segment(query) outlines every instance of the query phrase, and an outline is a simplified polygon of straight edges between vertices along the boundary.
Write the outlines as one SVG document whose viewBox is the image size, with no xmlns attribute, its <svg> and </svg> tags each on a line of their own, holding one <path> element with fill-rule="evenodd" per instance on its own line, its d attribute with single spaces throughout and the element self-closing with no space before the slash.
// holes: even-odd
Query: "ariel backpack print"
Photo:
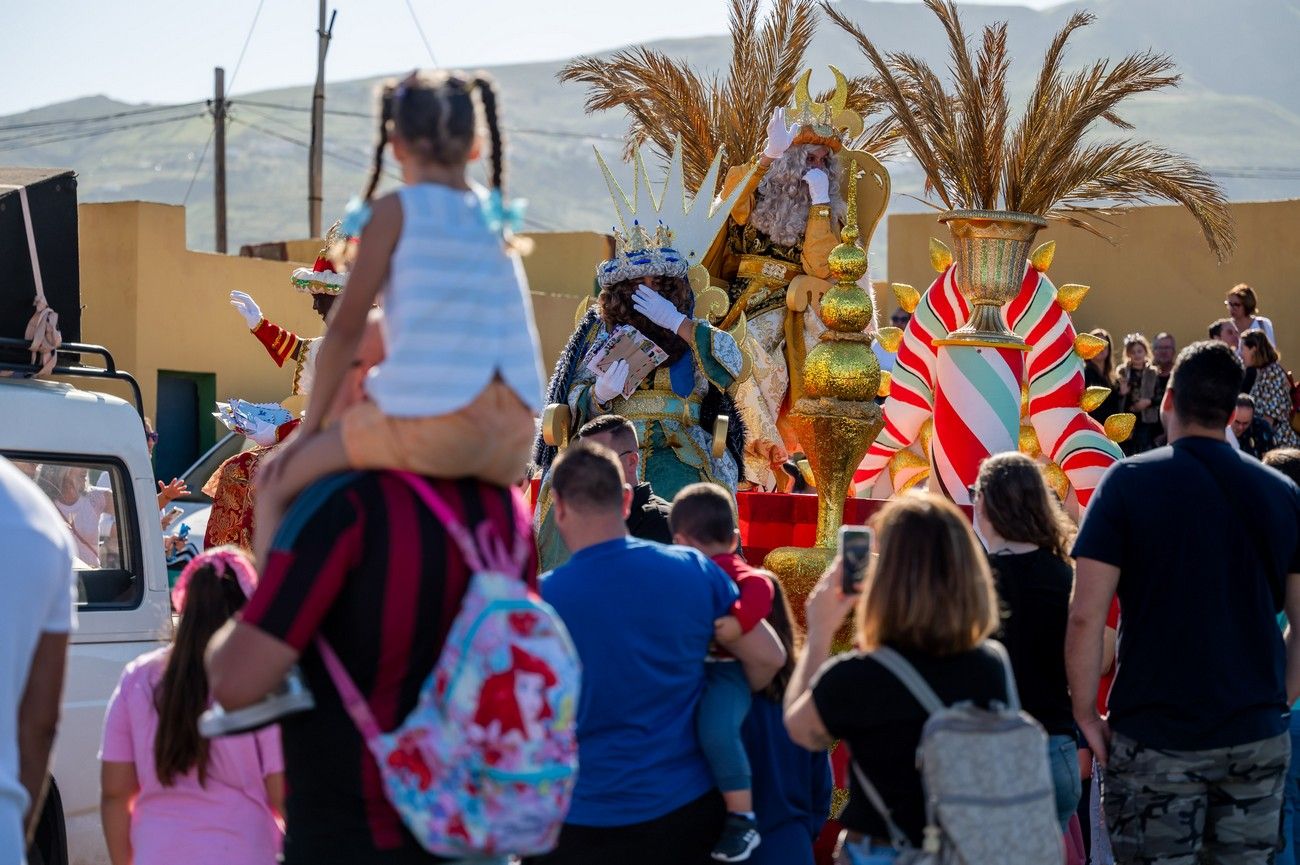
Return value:
<svg viewBox="0 0 1300 865">
<path fill-rule="evenodd" d="M 559 616 L 518 578 L 527 555 L 522 543 L 510 553 L 487 522 L 478 527 L 475 538 L 422 477 L 400 472 L 455 540 L 473 574 L 436 666 L 423 686 L 417 705 L 398 728 L 387 734 L 380 730 L 371 711 L 333 651 L 321 640 L 317 644 L 344 704 L 379 766 L 387 797 L 417 840 L 431 853 L 456 858 L 510 854 L 537 855 L 553 849 L 569 806 L 577 772 L 576 712 L 580 683 L 578 655 Z"/>
</svg>

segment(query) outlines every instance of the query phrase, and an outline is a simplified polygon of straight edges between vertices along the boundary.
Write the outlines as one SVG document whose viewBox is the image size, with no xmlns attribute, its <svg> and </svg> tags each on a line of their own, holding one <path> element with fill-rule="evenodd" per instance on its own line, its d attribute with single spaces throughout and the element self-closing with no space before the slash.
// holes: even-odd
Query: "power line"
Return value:
<svg viewBox="0 0 1300 865">
<path fill-rule="evenodd" d="M 199 173 L 203 168 L 204 160 L 208 160 L 208 148 L 212 146 L 212 139 L 217 135 L 217 125 L 226 123 L 226 111 L 229 111 L 230 99 L 224 99 L 224 105 L 213 105 L 210 99 L 207 104 L 212 113 L 212 129 L 208 131 L 208 140 L 203 141 L 203 152 L 199 152 L 199 162 L 194 164 L 194 173 L 190 177 L 190 185 L 185 187 L 185 198 L 181 199 L 181 208 L 190 202 L 190 194 L 194 189 L 194 182 L 199 179 Z M 248 33 L 244 35 L 244 43 L 239 48 L 239 59 L 235 61 L 235 70 L 230 75 L 230 86 L 226 88 L 225 93 L 233 90 L 244 55 L 248 50 L 248 43 L 252 42 L 252 31 L 257 29 L 257 18 L 261 18 L 261 9 L 266 0 L 257 0 L 257 8 L 253 9 L 252 20 L 248 25 Z M 217 225 L 218 237 L 224 237 L 224 217 L 222 217 L 222 225 Z M 219 208 L 224 208 L 226 204 L 218 204 Z M 218 112 L 216 108 L 223 108 L 226 110 Z"/>
<path fill-rule="evenodd" d="M 265 0 L 259 0 L 255 13 L 251 22 L 239 55 L 227 87 L 227 92 L 232 92 L 235 80 L 241 68 L 244 57 L 262 10 Z"/>
<path fill-rule="evenodd" d="M 234 105 L 249 105 L 268 109 L 309 113 L 313 110 L 307 106 L 296 106 L 276 104 L 244 99 L 231 100 Z M 327 108 L 324 113 L 339 116 L 346 116 L 367 119 L 374 119 L 374 115 L 370 113 Z"/>
<path fill-rule="evenodd" d="M 206 140 L 199 159 L 196 163 L 195 169 L 187 186 L 187 189 L 182 201 L 183 208 L 187 204 L 194 185 L 203 165 L 209 148 L 215 134 L 215 123 L 214 123 Z"/>
<path fill-rule="evenodd" d="M 505 131 L 511 134 L 517 134 L 543 136 L 548 137 L 611 141 L 624 142 L 621 136 L 610 135 L 601 133 L 587 133 L 576 131 L 504 127 Z"/>
<path fill-rule="evenodd" d="M 237 117 L 232 117 L 231 121 L 255 130 L 263 134 L 305 149 L 310 149 L 310 144 L 290 136 Z M 366 169 L 370 169 L 372 164 L 328 149 L 323 151 L 325 155 L 330 157 L 339 162 Z M 401 179 L 400 175 L 390 170 L 384 170 L 384 174 L 393 179 Z"/>
<path fill-rule="evenodd" d="M 237 117 L 232 117 L 230 121 L 250 128 L 263 134 L 276 139 L 306 149 L 310 148 L 309 144 L 293 137 Z M 370 169 L 372 165 L 329 150 L 324 150 L 325 155 L 345 164 L 363 168 Z M 560 229 L 552 224 L 525 214 L 524 222 L 535 228 L 546 231 L 556 231 Z M 383 174 L 391 179 L 402 180 L 401 176 L 392 170 L 384 169 Z"/>
<path fill-rule="evenodd" d="M 524 128 L 505 126 L 502 130 L 509 134 L 515 134 L 586 140 L 623 141 L 623 137 L 601 133 L 590 133 L 573 130 L 553 130 L 533 128 Z M 242 99 L 235 101 L 231 104 L 253 106 L 266 109 L 308 113 L 312 110 L 308 107 L 285 105 Z M 337 109 L 326 109 L 326 114 L 367 119 L 373 119 L 373 114 Z"/>
<path fill-rule="evenodd" d="M 291 143 L 310 149 L 310 143 L 293 138 L 286 133 L 279 133 L 272 130 L 267 130 L 244 120 L 244 124 L 276 136 Z M 256 110 L 247 112 L 255 117 L 270 123 L 278 123 L 278 119 Z M 346 154 L 326 149 L 325 152 L 330 153 L 341 159 L 351 158 Z M 370 167 L 371 162 L 364 162 L 363 167 Z M 367 158 L 358 152 L 357 158 Z"/>
<path fill-rule="evenodd" d="M 405 0 L 406 5 L 420 37 L 423 42 L 432 63 L 435 68 L 439 66 L 431 46 L 413 6 L 410 0 Z"/>
<path fill-rule="evenodd" d="M 0 125 L 0 132 L 5 132 L 29 129 L 42 129 L 47 127 L 67 125 L 76 125 L 106 121 L 152 113 L 195 106 L 202 104 L 202 100 L 196 100 L 192 102 L 139 108 L 110 114 L 91 117 L 68 118 L 55 120 L 37 121 L 27 123 Z"/>
<path fill-rule="evenodd" d="M 0 142 L 0 152 L 31 148 L 52 144 L 101 136 L 123 131 L 184 121 L 203 116 L 202 114 L 166 118 L 121 125 L 106 129 L 60 134 L 55 137 L 38 140 L 6 141 Z"/>
</svg>

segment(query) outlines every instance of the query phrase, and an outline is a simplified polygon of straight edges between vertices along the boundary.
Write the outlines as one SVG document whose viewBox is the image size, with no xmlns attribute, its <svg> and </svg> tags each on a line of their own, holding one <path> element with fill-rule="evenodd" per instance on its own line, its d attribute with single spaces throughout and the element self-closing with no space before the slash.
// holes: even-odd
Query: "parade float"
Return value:
<svg viewBox="0 0 1300 865">
<path fill-rule="evenodd" d="M 812 71 L 802 64 L 816 25 L 816 6 L 811 2 L 780 0 L 762 17 L 757 0 L 740 0 L 732 5 L 730 63 L 724 75 L 708 75 L 658 51 L 640 45 L 605 57 L 578 58 L 563 69 L 560 79 L 588 86 L 588 112 L 623 108 L 629 116 L 626 157 L 645 146 L 666 163 L 678 138 L 683 144 L 685 178 L 692 189 L 729 200 L 724 222 L 701 259 L 714 291 L 702 292 L 699 314 L 738 338 L 751 372 L 734 390 L 736 409 L 748 434 L 741 489 L 760 492 L 789 488 L 783 467 L 789 456 L 804 449 L 790 412 L 804 394 L 805 359 L 825 329 L 820 313 L 823 296 L 833 287 L 828 255 L 839 242 L 845 219 L 849 162 L 856 158 L 860 175 L 856 182 L 865 232 L 869 237 L 889 198 L 889 178 L 876 160 L 898 142 L 897 125 L 873 116 L 879 101 L 871 79 L 847 77 L 832 67 L 833 86 L 815 97 L 811 90 Z M 712 186 L 704 183 L 713 155 L 725 154 Z M 815 192 L 804 179 L 818 173 Z"/>
<path fill-rule="evenodd" d="M 973 57 L 955 5 L 947 0 L 925 0 L 944 28 L 950 49 L 951 89 L 923 62 L 905 53 L 882 54 L 863 31 L 830 4 L 821 4 L 828 16 L 856 41 L 880 80 L 883 100 L 924 173 L 926 195 L 934 199 L 953 242 L 931 241 L 931 260 L 939 275 L 923 294 L 897 285 L 899 304 L 913 315 L 904 332 L 882 333 L 882 341 L 898 352 L 884 409 L 885 429 L 870 449 L 858 475 L 859 488 L 878 498 L 922 484 L 964 505 L 983 458 L 1017 448 L 1039 459 L 1056 494 L 1084 508 L 1105 469 L 1123 456 L 1116 444 L 1132 430 L 1133 416 L 1111 416 L 1104 426 L 1086 415 L 1106 396 L 1085 389 L 1083 361 L 1103 348 L 1098 339 L 1076 332 L 1070 316 L 1089 289 L 1079 284 L 1054 285 L 1046 276 L 1055 248 L 1051 242 L 1034 249 L 1036 234 L 1053 220 L 1105 237 L 1099 225 L 1114 206 L 1165 199 L 1183 205 L 1199 223 L 1209 247 L 1222 259 L 1234 242 L 1224 197 L 1207 173 L 1186 159 L 1146 140 L 1099 138 L 1098 126 L 1132 129 L 1116 112 L 1129 97 L 1170 87 L 1179 81 L 1169 57 L 1148 50 L 1115 61 L 1099 59 L 1069 74 L 1061 66 L 1070 35 L 1095 19 L 1076 11 L 1051 41 L 1023 115 L 1013 125 L 1005 81 L 1009 65 L 1006 23 L 987 26 Z"/>
</svg>

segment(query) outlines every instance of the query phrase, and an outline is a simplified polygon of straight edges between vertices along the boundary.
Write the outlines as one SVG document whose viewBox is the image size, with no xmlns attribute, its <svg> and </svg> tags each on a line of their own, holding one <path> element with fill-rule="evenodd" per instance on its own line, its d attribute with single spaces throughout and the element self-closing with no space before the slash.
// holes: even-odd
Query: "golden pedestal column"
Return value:
<svg viewBox="0 0 1300 865">
<path fill-rule="evenodd" d="M 850 181 L 846 224 L 841 234 L 842 243 L 829 254 L 830 274 L 837 284 L 822 298 L 821 317 L 828 329 L 805 361 L 803 394 L 789 415 L 818 484 L 818 522 L 815 546 L 811 549 L 786 547 L 771 551 L 763 565 L 778 575 L 801 627 L 804 623 L 804 599 L 834 556 L 844 505 L 853 475 L 883 425 L 882 409 L 873 402 L 882 380 L 880 366 L 871 348 L 872 336 L 863 332 L 873 318 L 872 298 L 856 283 L 867 273 L 867 257 L 858 242 L 856 183 Z M 847 176 L 854 179 L 859 175 L 854 161 Z M 838 642 L 847 643 L 847 631 Z"/>
</svg>

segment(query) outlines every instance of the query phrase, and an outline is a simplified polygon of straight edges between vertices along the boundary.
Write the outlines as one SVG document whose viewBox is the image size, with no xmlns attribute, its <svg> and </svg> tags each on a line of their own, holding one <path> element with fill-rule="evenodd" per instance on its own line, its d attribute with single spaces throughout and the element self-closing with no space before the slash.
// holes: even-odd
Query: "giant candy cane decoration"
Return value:
<svg viewBox="0 0 1300 865">
<path fill-rule="evenodd" d="M 1106 468 L 1123 455 L 1104 428 L 1085 413 L 1094 396 L 1086 394 L 1082 357 L 1100 350 L 1093 337 L 1076 333 L 1069 314 L 1080 303 L 1087 287 L 1070 285 L 1058 290 L 1045 275 L 1053 247 L 1045 243 L 1029 261 L 1020 293 L 1002 309 L 1010 327 L 1030 345 L 1028 353 L 985 348 L 978 358 L 971 350 L 945 351 L 934 344 L 965 323 L 970 307 L 958 290 L 950 258 L 938 257 L 943 271 L 921 298 L 899 296 L 905 308 L 912 306 L 913 317 L 903 333 L 884 410 L 885 427 L 868 452 L 857 475 L 859 488 L 870 487 L 883 470 L 889 469 L 894 491 L 905 489 L 928 476 L 950 497 L 965 502 L 965 485 L 974 479 L 980 461 L 992 451 L 993 443 L 1005 441 L 1006 400 L 1026 398 L 1028 424 L 1019 430 L 1020 449 L 1047 458 L 1046 470 L 1061 496 L 1072 486 L 1081 507 L 1086 505 Z M 907 448 L 919 439 L 930 460 Z"/>
</svg>

